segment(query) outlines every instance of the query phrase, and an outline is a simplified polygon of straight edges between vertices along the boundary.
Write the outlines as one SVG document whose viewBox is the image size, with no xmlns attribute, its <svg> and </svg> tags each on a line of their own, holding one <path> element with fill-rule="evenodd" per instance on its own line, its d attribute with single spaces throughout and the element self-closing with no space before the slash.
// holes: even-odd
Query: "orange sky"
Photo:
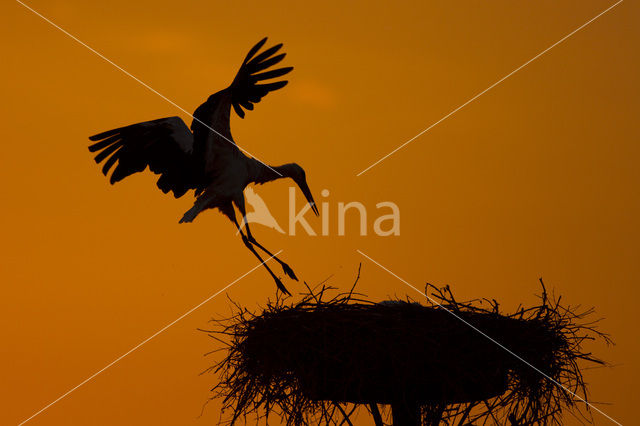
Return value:
<svg viewBox="0 0 640 426">
<path fill-rule="evenodd" d="M 331 283 L 344 289 L 351 284 L 359 262 L 364 262 L 360 289 L 374 299 L 416 293 L 357 253 L 358 248 L 414 285 L 451 284 L 459 298 L 496 297 L 507 307 L 534 303 L 540 276 L 570 303 L 596 307 L 617 346 L 594 345 L 589 349 L 617 366 L 585 372 L 593 398 L 608 415 L 627 425 L 637 417 L 633 394 L 639 379 L 637 314 L 640 236 L 639 163 L 639 7 L 627 0 L 361 177 L 357 173 L 611 5 L 610 1 L 444 2 L 393 4 L 389 2 L 332 3 L 317 7 L 293 3 L 239 5 L 235 2 L 95 2 L 33 1 L 31 6 L 189 111 L 231 81 L 247 50 L 264 35 L 285 44 L 287 65 L 295 66 L 288 87 L 265 98 L 244 121 L 234 117 L 231 130 L 240 145 L 270 164 L 296 161 L 305 167 L 316 201 L 330 203 L 330 237 L 286 236 L 257 225 L 253 229 L 258 239 L 289 262 L 301 278 L 313 284 L 334 273 Z M 19 423 L 256 265 L 225 217 L 208 211 L 190 226 L 176 223 L 193 201 L 187 197 L 177 201 L 155 189 L 153 175 L 137 175 L 112 188 L 101 175 L 86 148 L 90 133 L 181 112 L 13 1 L 2 3 L 2 110 L 4 128 L 0 172 L 3 294 L 0 303 L 1 424 Z M 228 301 L 220 295 L 32 420 L 32 425 L 212 424 L 219 418 L 218 402 L 210 403 L 201 418 L 197 417 L 217 377 L 197 375 L 214 361 L 202 354 L 216 348 L 215 342 L 195 330 L 216 314 L 228 312 Z M 369 208 L 371 230 L 377 201 L 394 201 L 401 209 L 400 237 L 358 236 L 356 220 L 347 222 L 347 236 L 337 236 L 337 202 L 360 201 Z M 232 286 L 228 295 L 252 310 L 274 294 L 275 285 L 261 268 Z M 287 182 L 278 182 L 257 189 L 281 224 L 287 224 Z M 301 290 L 301 285 L 287 281 L 290 290 Z M 320 218 L 308 220 L 319 231 Z M 596 413 L 597 424 L 611 424 Z M 362 415 L 357 424 L 370 424 Z"/>
</svg>

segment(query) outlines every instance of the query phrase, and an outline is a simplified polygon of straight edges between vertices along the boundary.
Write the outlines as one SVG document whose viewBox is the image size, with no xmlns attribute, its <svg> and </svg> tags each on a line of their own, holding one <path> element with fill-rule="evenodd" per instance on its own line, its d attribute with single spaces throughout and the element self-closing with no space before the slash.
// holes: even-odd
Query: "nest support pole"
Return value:
<svg viewBox="0 0 640 426">
<path fill-rule="evenodd" d="M 384 426 L 383 420 L 377 404 L 377 403 L 373 402 L 369 404 L 369 405 L 371 412 L 373 418 L 376 426 Z"/>
<path fill-rule="evenodd" d="M 392 412 L 393 426 L 421 426 L 421 420 L 420 405 L 416 402 L 403 401 L 401 402 L 395 402 L 391 404 Z"/>
</svg>

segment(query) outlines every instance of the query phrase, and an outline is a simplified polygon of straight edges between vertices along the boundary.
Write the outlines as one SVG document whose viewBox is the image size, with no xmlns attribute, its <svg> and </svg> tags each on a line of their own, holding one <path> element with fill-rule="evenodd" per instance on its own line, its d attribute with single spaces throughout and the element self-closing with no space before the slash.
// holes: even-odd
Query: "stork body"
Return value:
<svg viewBox="0 0 640 426">
<path fill-rule="evenodd" d="M 195 203 L 183 216 L 179 223 L 191 222 L 204 210 L 217 208 L 234 223 L 240 232 L 244 244 L 264 265 L 282 292 L 289 293 L 282 282 L 264 262 L 256 250 L 256 246 L 279 262 L 285 274 L 291 278 L 298 280 L 292 269 L 255 240 L 247 222 L 243 233 L 236 217 L 234 205 L 246 221 L 246 211 L 243 191 L 249 183 L 261 184 L 282 178 L 292 178 L 300 188 L 317 216 L 318 212 L 306 181 L 305 172 L 298 164 L 292 163 L 272 167 L 245 155 L 234 142 L 230 130 L 231 108 L 243 119 L 245 114 L 244 109 L 252 110 L 254 104 L 271 91 L 284 87 L 288 81 L 269 82 L 262 84 L 258 82 L 280 77 L 291 71 L 292 67 L 264 71 L 282 60 L 286 54 L 273 55 L 281 48 L 281 43 L 258 53 L 266 41 L 266 37 L 250 50 L 230 86 L 212 95 L 194 111 L 191 131 L 179 117 L 169 117 L 135 124 L 107 131 L 90 137 L 94 143 L 88 148 L 92 152 L 98 152 L 94 160 L 98 163 L 105 161 L 102 170 L 105 175 L 115 166 L 110 178 L 112 184 L 148 167 L 152 172 L 160 175 L 156 185 L 165 193 L 172 192 L 177 199 L 190 190 L 194 190 Z"/>
</svg>

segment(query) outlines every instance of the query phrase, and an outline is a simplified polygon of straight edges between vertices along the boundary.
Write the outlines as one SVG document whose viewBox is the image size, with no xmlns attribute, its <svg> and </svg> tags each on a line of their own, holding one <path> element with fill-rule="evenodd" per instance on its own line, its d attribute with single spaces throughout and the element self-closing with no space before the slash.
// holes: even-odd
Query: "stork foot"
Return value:
<svg viewBox="0 0 640 426">
<path fill-rule="evenodd" d="M 273 277 L 278 288 L 281 291 L 287 295 L 291 296 L 291 294 L 286 288 L 282 282 L 279 278 L 274 276 L 275 277 Z"/>
<path fill-rule="evenodd" d="M 298 281 L 298 279 L 294 272 L 289 265 L 283 262 L 281 263 L 283 270 L 283 271 L 287 276 L 296 281 Z"/>
</svg>

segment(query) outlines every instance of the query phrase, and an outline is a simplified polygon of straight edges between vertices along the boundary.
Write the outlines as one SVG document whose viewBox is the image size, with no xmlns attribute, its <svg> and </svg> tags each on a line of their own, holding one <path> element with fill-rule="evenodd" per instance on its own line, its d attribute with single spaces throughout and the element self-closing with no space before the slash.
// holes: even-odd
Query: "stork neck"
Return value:
<svg viewBox="0 0 640 426">
<path fill-rule="evenodd" d="M 253 183 L 260 184 L 272 181 L 283 178 L 291 177 L 292 171 L 291 164 L 287 164 L 275 166 L 266 165 L 254 159 L 256 165 L 256 169 L 252 181 Z"/>
</svg>

